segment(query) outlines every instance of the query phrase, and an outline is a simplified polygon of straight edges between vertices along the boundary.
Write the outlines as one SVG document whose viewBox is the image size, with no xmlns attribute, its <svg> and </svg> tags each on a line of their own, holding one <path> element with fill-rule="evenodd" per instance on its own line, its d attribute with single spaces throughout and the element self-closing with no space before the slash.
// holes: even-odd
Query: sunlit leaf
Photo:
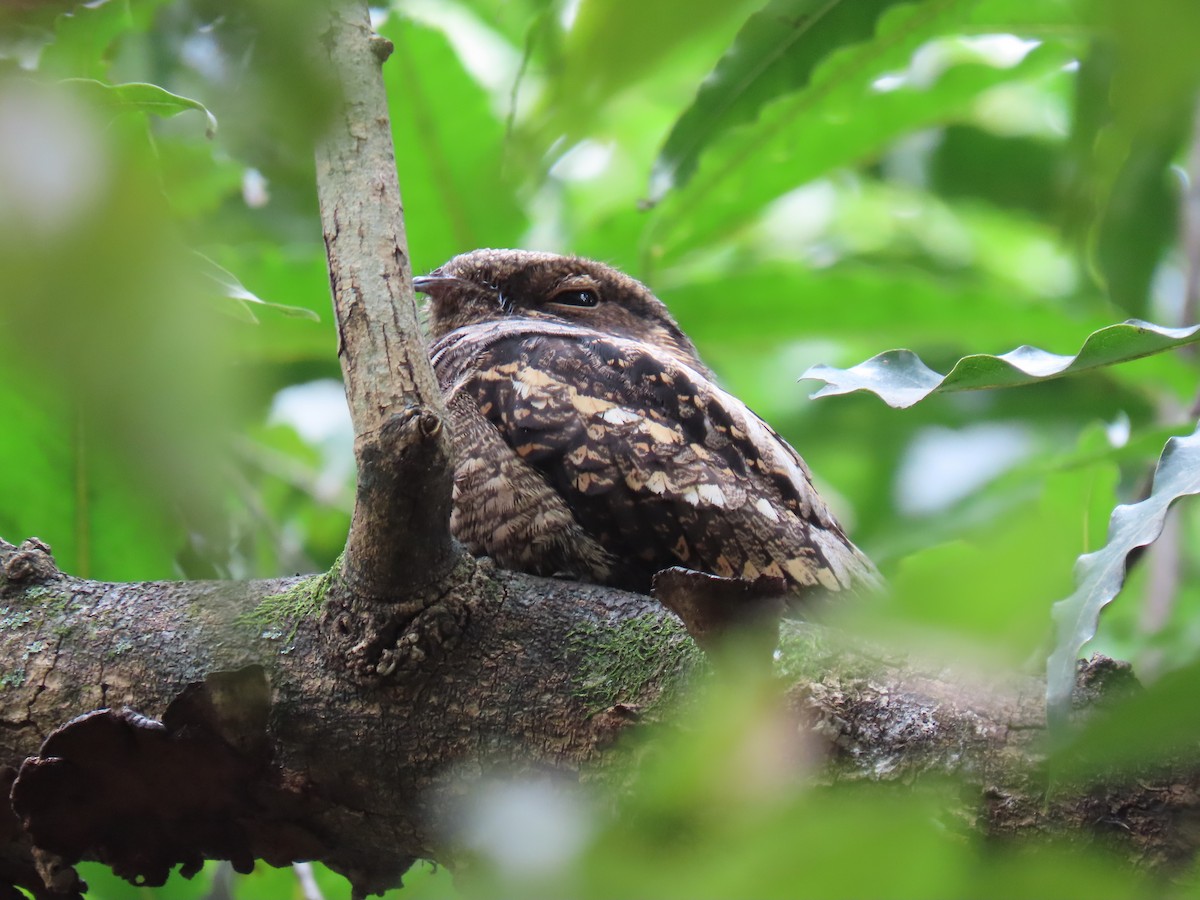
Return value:
<svg viewBox="0 0 1200 900">
<path fill-rule="evenodd" d="M 635 4 L 605 0 L 582 0 L 553 60 L 555 75 L 545 103 L 553 140 L 561 133 L 574 134 L 589 121 L 598 107 L 606 105 L 624 90 L 698 42 L 706 42 L 726 31 L 731 35 L 755 3 L 751 0 L 699 4 L 685 0 L 658 0 L 649 4 Z"/>
<path fill-rule="evenodd" d="M 846 370 L 822 365 L 811 367 L 801 378 L 823 381 L 827 384 L 813 394 L 813 398 L 862 391 L 874 393 L 894 408 L 908 408 L 935 392 L 944 393 L 1026 385 L 1132 360 L 1200 341 L 1200 326 L 1170 329 L 1136 319 L 1093 331 L 1075 357 L 1055 354 L 1030 346 L 1023 346 L 1000 356 L 981 354 L 963 357 L 945 377 L 926 366 L 914 352 L 904 349 L 887 351 Z"/>
<path fill-rule="evenodd" d="M 650 201 L 659 201 L 665 192 L 688 180 L 696 168 L 696 160 L 713 137 L 733 126 L 753 119 L 765 102 L 806 85 L 817 63 L 839 48 L 870 37 L 880 14 L 899 0 L 775 0 L 749 18 L 710 76 L 702 83 L 695 100 L 674 125 L 655 165 L 651 180 Z"/>
<path fill-rule="evenodd" d="M 201 111 L 205 117 L 207 138 L 215 137 L 217 127 L 216 117 L 199 101 L 172 93 L 154 84 L 142 83 L 108 84 L 94 79 L 73 78 L 64 80 L 62 84 L 75 89 L 97 105 L 118 114 L 128 112 L 140 112 L 162 117 L 170 117 L 189 110 Z"/>
<path fill-rule="evenodd" d="M 890 90 L 877 90 L 874 82 L 887 73 L 904 70 L 919 47 L 951 29 L 963 10 L 958 4 L 944 2 L 890 9 L 872 41 L 837 51 L 818 65 L 807 88 L 768 102 L 754 122 L 728 130 L 710 144 L 693 179 L 684 188 L 667 196 L 656 214 L 652 236 L 654 254 L 669 257 L 719 239 L 762 213 L 763 204 L 838 168 L 856 166 L 872 161 L 902 135 L 964 119 L 980 96 L 993 87 L 1021 79 L 1043 77 L 1058 71 L 1072 56 L 1064 45 L 1048 43 L 1036 48 L 1009 70 L 981 62 L 959 62 L 940 73 L 932 84 L 905 84 Z"/>
<path fill-rule="evenodd" d="M 1058 630 L 1057 644 L 1047 663 L 1047 691 L 1048 713 L 1053 721 L 1063 721 L 1069 711 L 1071 692 L 1074 684 L 1075 662 L 1082 647 L 1095 635 L 1100 612 L 1119 592 L 1125 578 L 1127 557 L 1133 550 L 1151 544 L 1161 532 L 1168 509 L 1179 497 L 1200 493 L 1200 428 L 1192 436 L 1171 438 L 1165 446 L 1156 471 L 1150 496 L 1136 504 L 1118 506 L 1113 512 L 1109 527 L 1108 542 L 1101 550 L 1080 557 L 1076 565 L 1077 588 L 1071 596 L 1055 604 L 1054 615 Z"/>
</svg>

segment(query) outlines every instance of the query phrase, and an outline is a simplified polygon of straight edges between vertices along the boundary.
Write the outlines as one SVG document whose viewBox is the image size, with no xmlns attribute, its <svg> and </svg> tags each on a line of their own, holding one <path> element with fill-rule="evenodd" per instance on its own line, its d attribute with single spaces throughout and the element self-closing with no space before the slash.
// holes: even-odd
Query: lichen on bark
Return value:
<svg viewBox="0 0 1200 900">
<path fill-rule="evenodd" d="M 302 622 L 307 619 L 315 619 L 320 613 L 331 584 L 341 570 L 342 558 L 340 554 L 329 570 L 302 578 L 279 593 L 264 597 L 253 610 L 238 617 L 236 622 L 260 628 L 266 634 L 276 637 L 286 636 L 289 642 L 294 638 Z"/>
<path fill-rule="evenodd" d="M 594 712 L 620 703 L 634 702 L 652 686 L 658 691 L 659 704 L 669 706 L 693 681 L 696 674 L 705 667 L 703 655 L 675 617 L 647 613 L 626 619 L 609 629 L 589 621 L 582 622 L 568 633 L 567 653 L 579 655 L 579 664 L 573 676 L 574 693 Z"/>
</svg>

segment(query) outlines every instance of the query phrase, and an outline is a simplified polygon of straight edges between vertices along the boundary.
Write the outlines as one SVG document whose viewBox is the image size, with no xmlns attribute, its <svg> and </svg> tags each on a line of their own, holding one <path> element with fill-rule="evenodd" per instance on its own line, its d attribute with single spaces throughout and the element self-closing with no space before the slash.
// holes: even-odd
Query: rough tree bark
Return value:
<svg viewBox="0 0 1200 900">
<path fill-rule="evenodd" d="M 618 736 L 664 718 L 704 661 L 676 619 L 650 598 L 609 589 L 507 573 L 463 555 L 449 536 L 450 452 L 442 408 L 417 329 L 390 137 L 378 68 L 387 48 L 371 37 L 365 2 L 338 2 L 322 44 L 348 100 L 318 156 L 321 204 L 348 399 L 354 419 L 359 482 L 346 553 L 332 572 L 315 576 L 247 582 L 105 584 L 58 572 L 48 548 L 36 540 L 0 545 L 0 777 L 10 790 L 11 810 L 0 817 L 0 900 L 21 885 L 40 898 L 75 897 L 82 890 L 71 864 L 92 858 L 141 883 L 159 884 L 175 864 L 191 872 L 206 858 L 232 859 L 236 868 L 314 858 L 347 875 L 359 895 L 390 889 L 417 857 L 453 863 L 460 854 L 446 812 L 481 779 L 526 774 L 598 781 L 613 791 L 626 781 L 625 756 L 611 751 Z M 990 834 L 1067 832 L 1115 837 L 1131 859 L 1167 869 L 1192 857 L 1198 836 L 1180 823 L 1194 817 L 1200 786 L 1191 770 L 1147 782 L 1079 787 L 1047 797 L 1039 772 L 1043 685 L 1030 678 L 974 689 L 956 679 L 826 649 L 818 629 L 791 625 L 783 634 L 787 701 L 797 727 L 819 738 L 828 751 L 829 777 L 902 781 L 931 770 L 963 777 L 962 814 Z M 1100 663 L 1083 671 L 1088 685 L 1126 678 L 1115 664 Z"/>
</svg>

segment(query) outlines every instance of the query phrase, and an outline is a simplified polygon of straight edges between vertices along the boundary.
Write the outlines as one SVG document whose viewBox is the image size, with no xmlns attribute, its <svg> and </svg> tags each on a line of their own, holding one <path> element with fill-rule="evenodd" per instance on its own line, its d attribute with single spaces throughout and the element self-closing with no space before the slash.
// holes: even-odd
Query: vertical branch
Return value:
<svg viewBox="0 0 1200 900">
<path fill-rule="evenodd" d="M 342 573 L 354 591 L 371 597 L 391 597 L 436 584 L 451 568 L 456 557 L 449 530 L 451 464 L 444 405 L 428 360 L 417 319 L 387 104 L 380 66 L 392 49 L 388 42 L 372 34 L 366 0 L 330 0 L 329 26 L 322 38 L 324 59 L 343 100 L 316 152 L 318 192 L 339 341 L 338 349 L 355 435 L 358 487 Z"/>
</svg>

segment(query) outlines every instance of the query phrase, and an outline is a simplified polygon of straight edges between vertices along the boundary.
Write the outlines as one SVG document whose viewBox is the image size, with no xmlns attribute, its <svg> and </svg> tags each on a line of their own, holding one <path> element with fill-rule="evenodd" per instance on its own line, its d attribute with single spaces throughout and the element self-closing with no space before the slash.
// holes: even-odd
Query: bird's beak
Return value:
<svg viewBox="0 0 1200 900">
<path fill-rule="evenodd" d="M 441 291 L 460 283 L 460 279 L 450 276 L 435 274 L 413 277 L 413 286 L 416 291 L 436 297 Z"/>
</svg>

